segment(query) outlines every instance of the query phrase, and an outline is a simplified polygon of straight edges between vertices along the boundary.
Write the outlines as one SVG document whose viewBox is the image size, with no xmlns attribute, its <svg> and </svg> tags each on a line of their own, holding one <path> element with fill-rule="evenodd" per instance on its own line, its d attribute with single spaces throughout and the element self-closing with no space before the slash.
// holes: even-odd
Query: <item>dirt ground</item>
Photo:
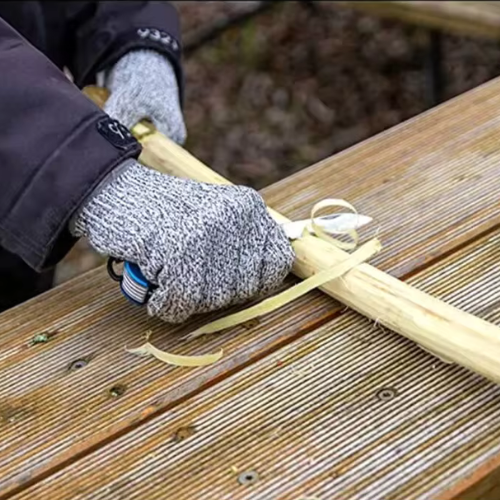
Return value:
<svg viewBox="0 0 500 500">
<path fill-rule="evenodd" d="M 359 13 L 327 1 L 315 2 L 316 10 L 307 8 L 304 2 L 280 2 L 243 25 L 231 29 L 218 38 L 189 53 L 185 58 L 186 87 L 185 116 L 189 136 L 185 147 L 198 158 L 236 183 L 246 184 L 259 189 L 427 110 L 424 63 L 426 33 L 421 29 Z M 500 75 L 500 44 L 466 37 L 444 36 L 445 99 L 451 98 Z M 181 17 L 185 43 L 189 45 L 206 30 L 238 12 L 252 7 L 257 2 L 175 2 Z M 81 243 L 60 266 L 57 281 L 61 282 L 102 262 Z"/>
</svg>

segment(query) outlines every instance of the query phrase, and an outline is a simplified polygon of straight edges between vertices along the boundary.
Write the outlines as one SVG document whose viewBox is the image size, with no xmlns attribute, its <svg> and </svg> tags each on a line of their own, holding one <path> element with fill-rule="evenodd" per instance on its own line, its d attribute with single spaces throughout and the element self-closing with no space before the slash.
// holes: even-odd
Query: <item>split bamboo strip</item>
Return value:
<svg viewBox="0 0 500 500">
<path fill-rule="evenodd" d="M 340 279 L 332 281 L 320 287 L 323 292 L 370 319 L 398 333 L 438 356 L 462 366 L 485 377 L 496 383 L 500 383 L 500 328 L 480 318 L 460 310 L 389 275 L 366 263 L 352 269 Z M 210 169 L 184 149 L 150 127 L 139 123 L 132 131 L 141 141 L 143 149 L 140 159 L 143 164 L 162 172 L 179 177 L 190 178 L 201 182 L 229 184 L 228 180 Z M 307 235 L 293 242 L 296 258 L 292 272 L 300 278 L 307 278 L 347 259 L 348 254 L 331 244 L 312 235 Z M 88 88 L 85 93 L 99 104 L 103 104 L 103 94 Z M 288 218 L 269 208 L 272 217 L 279 223 L 289 222 Z"/>
</svg>

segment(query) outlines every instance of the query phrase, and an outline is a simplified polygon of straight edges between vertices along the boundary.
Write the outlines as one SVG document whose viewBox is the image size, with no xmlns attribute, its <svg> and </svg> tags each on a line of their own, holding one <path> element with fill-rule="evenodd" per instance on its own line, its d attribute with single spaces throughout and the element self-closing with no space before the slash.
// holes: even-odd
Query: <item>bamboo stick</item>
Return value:
<svg viewBox="0 0 500 500">
<path fill-rule="evenodd" d="M 500 328 L 480 318 L 470 314 L 413 287 L 365 263 L 352 269 L 340 279 L 332 281 L 320 287 L 323 292 L 370 319 L 396 332 L 436 355 L 475 372 L 496 383 L 500 382 Z M 132 131 L 140 138 L 143 148 L 140 160 L 143 164 L 168 174 L 210 183 L 229 184 L 228 180 L 213 171 L 181 147 L 158 132 L 151 129 L 142 124 L 137 124 Z M 296 257 L 292 272 L 300 278 L 307 278 L 346 259 L 349 254 L 314 236 L 308 235 L 293 243 Z M 288 222 L 288 218 L 269 208 L 272 217 L 279 223 Z M 102 105 L 103 96 L 86 88 L 86 94 Z"/>
</svg>

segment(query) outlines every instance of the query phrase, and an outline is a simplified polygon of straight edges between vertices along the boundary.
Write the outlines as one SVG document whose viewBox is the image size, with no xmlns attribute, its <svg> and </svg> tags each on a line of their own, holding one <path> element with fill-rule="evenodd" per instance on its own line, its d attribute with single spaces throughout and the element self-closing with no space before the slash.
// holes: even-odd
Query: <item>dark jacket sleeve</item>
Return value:
<svg viewBox="0 0 500 500">
<path fill-rule="evenodd" d="M 51 31 L 50 26 L 64 23 L 65 28 L 64 43 L 69 49 L 65 64 L 72 73 L 75 82 L 80 88 L 95 83 L 95 77 L 97 73 L 117 62 L 119 58 L 132 49 L 147 48 L 155 50 L 169 58 L 176 72 L 182 101 L 183 97 L 184 79 L 182 64 L 181 32 L 179 19 L 176 9 L 171 3 L 162 1 L 66 1 L 52 2 L 42 2 L 47 20 L 47 31 L 49 38 Z"/>
<path fill-rule="evenodd" d="M 127 158 L 138 158 L 141 146 L 122 125 L 110 118 L 88 99 L 62 72 L 4 21 L 0 19 L 0 108 L 2 112 L 2 129 L 0 136 L 0 246 L 22 258 L 29 265 L 38 271 L 53 266 L 67 253 L 75 242 L 67 228 L 69 219 L 77 208 L 108 173 Z"/>
</svg>

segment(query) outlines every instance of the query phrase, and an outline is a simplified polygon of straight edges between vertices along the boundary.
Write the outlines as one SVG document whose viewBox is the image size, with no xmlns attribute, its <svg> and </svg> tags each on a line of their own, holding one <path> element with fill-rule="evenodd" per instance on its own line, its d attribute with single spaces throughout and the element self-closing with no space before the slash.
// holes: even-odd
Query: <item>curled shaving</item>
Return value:
<svg viewBox="0 0 500 500">
<path fill-rule="evenodd" d="M 140 347 L 133 349 L 127 349 L 127 352 L 141 356 L 147 356 L 152 355 L 157 359 L 165 363 L 180 367 L 199 367 L 213 364 L 221 359 L 223 352 L 222 348 L 218 353 L 195 356 L 186 356 L 173 354 L 159 349 L 150 343 L 147 342 Z"/>
<path fill-rule="evenodd" d="M 330 268 L 319 272 L 298 284 L 273 297 L 267 299 L 256 305 L 207 324 L 189 334 L 184 338 L 191 340 L 204 335 L 227 329 L 269 313 L 334 279 L 341 277 L 351 269 L 364 262 L 380 251 L 382 247 L 378 239 L 374 238 L 363 245 L 343 261 L 334 265 Z M 310 224 L 305 229 L 303 234 L 310 233 L 344 250 L 356 249 L 359 239 L 358 234 L 354 229 L 336 232 L 324 229 L 316 220 L 319 212 L 327 208 L 335 207 L 343 207 L 357 213 L 354 207 L 346 201 L 338 199 L 326 199 L 315 204 L 311 211 Z M 221 359 L 223 351 L 217 353 L 198 356 L 181 356 L 162 351 L 151 344 L 148 338 L 146 343 L 139 348 L 126 350 L 133 354 L 144 356 L 152 355 L 157 359 L 170 365 L 185 367 L 196 367 L 209 365 L 215 363 Z M 347 234 L 353 242 L 347 243 L 331 236 L 331 234 Z"/>
<path fill-rule="evenodd" d="M 349 203 L 340 199 L 325 199 L 314 205 L 311 211 L 310 225 L 307 229 L 310 233 L 336 246 L 341 249 L 347 250 L 351 250 L 356 248 L 358 244 L 359 238 L 357 231 L 353 229 L 335 232 L 331 230 L 326 231 L 316 220 L 320 211 L 326 208 L 331 208 L 337 206 L 347 208 L 356 214 L 359 214 L 354 207 Z M 330 236 L 332 234 L 345 234 L 351 237 L 353 243 L 347 243 Z"/>
<path fill-rule="evenodd" d="M 277 295 L 267 299 L 256 305 L 241 311 L 225 317 L 203 326 L 189 334 L 186 339 L 191 340 L 205 334 L 214 333 L 227 328 L 230 328 L 273 311 L 331 280 L 335 279 L 343 275 L 354 267 L 362 263 L 380 251 L 381 246 L 378 240 L 375 239 L 368 242 L 362 246 L 345 260 L 335 265 L 328 269 L 321 271 L 309 278 Z"/>
</svg>

